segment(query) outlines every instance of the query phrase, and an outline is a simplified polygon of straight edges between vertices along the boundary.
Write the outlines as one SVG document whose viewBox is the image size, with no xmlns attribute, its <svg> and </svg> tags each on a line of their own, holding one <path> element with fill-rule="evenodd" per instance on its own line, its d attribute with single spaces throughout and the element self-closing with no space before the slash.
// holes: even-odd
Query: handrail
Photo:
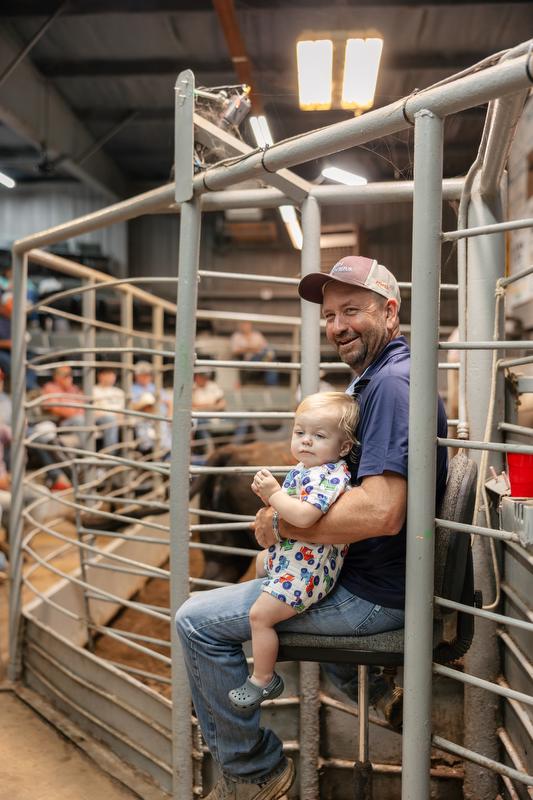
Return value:
<svg viewBox="0 0 533 800">
<path fill-rule="evenodd" d="M 71 276 L 89 280 L 99 281 L 103 285 L 113 283 L 120 293 L 128 294 L 153 306 L 160 307 L 172 314 L 176 314 L 176 304 L 155 295 L 130 284 L 115 283 L 115 279 L 105 273 L 61 256 L 36 249 L 31 249 L 28 254 L 29 261 Z"/>
</svg>

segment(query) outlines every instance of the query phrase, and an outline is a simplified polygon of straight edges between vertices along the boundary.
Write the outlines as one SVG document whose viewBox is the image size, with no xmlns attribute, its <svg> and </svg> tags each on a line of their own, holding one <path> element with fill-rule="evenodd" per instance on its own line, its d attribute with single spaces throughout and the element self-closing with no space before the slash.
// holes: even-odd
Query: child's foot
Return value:
<svg viewBox="0 0 533 800">
<path fill-rule="evenodd" d="M 263 701 L 277 697 L 284 691 L 284 684 L 282 678 L 274 672 L 272 680 L 265 686 L 260 686 L 255 683 L 248 677 L 242 686 L 232 690 L 228 694 L 230 701 L 235 708 L 241 710 L 257 709 Z"/>
</svg>

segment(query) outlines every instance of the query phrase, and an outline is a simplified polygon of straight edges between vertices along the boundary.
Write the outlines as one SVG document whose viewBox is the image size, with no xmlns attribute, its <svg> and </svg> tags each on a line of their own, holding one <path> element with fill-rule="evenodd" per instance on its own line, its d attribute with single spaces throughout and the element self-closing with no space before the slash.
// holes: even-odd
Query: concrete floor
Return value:
<svg viewBox="0 0 533 800">
<path fill-rule="evenodd" d="M 2 680 L 5 676 L 5 665 L 7 653 L 7 584 L 0 579 L 0 751 L 2 758 L 0 785 L 0 800 L 105 800 L 140 800 L 138 795 L 124 788 L 103 771 L 77 747 L 64 737 L 33 710 L 11 692 L 2 690 Z"/>
<path fill-rule="evenodd" d="M 131 800 L 138 797 L 114 781 L 76 747 L 61 735 L 23 702 L 10 692 L 0 690 L 0 751 L 2 755 L 2 776 L 0 782 L 0 800 L 93 800 L 98 797 L 104 800 Z"/>
</svg>

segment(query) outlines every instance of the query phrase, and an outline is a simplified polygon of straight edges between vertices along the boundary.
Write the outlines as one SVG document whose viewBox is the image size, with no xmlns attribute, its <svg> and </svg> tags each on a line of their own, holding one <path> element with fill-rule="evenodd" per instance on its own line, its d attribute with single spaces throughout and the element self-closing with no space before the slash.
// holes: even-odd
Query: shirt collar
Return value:
<svg viewBox="0 0 533 800">
<path fill-rule="evenodd" d="M 408 353 L 409 351 L 407 342 L 404 336 L 400 336 L 391 340 L 380 353 L 376 360 L 371 363 L 360 375 L 355 375 L 346 390 L 346 394 L 352 394 L 354 388 L 360 381 L 364 379 L 368 382 L 375 373 L 379 371 L 384 364 L 388 361 L 391 356 L 403 352 Z"/>
</svg>

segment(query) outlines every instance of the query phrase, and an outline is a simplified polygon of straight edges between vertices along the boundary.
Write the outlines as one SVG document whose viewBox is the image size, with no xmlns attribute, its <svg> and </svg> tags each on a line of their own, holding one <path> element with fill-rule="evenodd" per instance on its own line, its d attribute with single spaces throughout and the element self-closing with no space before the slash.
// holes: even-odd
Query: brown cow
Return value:
<svg viewBox="0 0 533 800">
<path fill-rule="evenodd" d="M 261 501 L 251 490 L 252 474 L 205 474 L 196 478 L 190 486 L 190 499 L 199 494 L 199 505 L 200 509 L 253 516 L 261 506 Z M 263 442 L 257 441 L 247 444 L 229 444 L 215 451 L 206 462 L 206 466 L 216 467 L 293 465 L 295 461 L 286 442 Z M 205 560 L 204 578 L 232 582 L 236 581 L 247 571 L 250 561 L 248 556 L 242 557 L 209 552 L 204 552 Z M 258 548 L 252 532 L 246 530 L 200 532 L 200 541 L 237 547 Z M 212 518 L 202 517 L 201 522 L 212 523 Z"/>
</svg>

